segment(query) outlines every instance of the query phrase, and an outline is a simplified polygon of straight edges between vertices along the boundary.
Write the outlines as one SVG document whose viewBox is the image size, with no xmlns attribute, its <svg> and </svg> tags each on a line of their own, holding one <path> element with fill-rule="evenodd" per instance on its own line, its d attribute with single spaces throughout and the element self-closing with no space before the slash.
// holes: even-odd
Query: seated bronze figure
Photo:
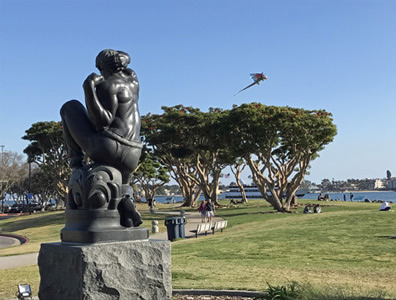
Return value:
<svg viewBox="0 0 396 300">
<path fill-rule="evenodd" d="M 138 108 L 139 84 L 135 72 L 128 68 L 131 59 L 126 52 L 107 49 L 100 52 L 96 59 L 96 66 L 102 75 L 93 73 L 87 77 L 83 84 L 86 108 L 78 100 L 72 100 L 64 104 L 61 110 L 62 123 L 64 136 L 73 172 L 69 182 L 69 190 L 66 210 L 118 210 L 120 218 L 119 222 L 124 227 L 138 227 L 142 222 L 140 215 L 136 210 L 132 198 L 132 190 L 129 184 L 132 174 L 138 163 L 142 148 L 140 137 L 140 117 Z M 84 165 L 84 156 L 89 157 L 90 164 Z"/>
</svg>

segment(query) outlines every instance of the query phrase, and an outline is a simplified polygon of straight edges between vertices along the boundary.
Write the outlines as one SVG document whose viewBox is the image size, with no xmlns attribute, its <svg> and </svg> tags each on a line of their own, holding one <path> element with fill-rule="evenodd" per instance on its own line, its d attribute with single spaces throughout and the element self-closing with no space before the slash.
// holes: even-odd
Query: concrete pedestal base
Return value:
<svg viewBox="0 0 396 300">
<path fill-rule="evenodd" d="M 41 279 L 39 293 L 39 299 L 142 299 L 171 299 L 172 295 L 171 274 L 171 247 L 169 241 L 141 240 L 135 241 L 87 244 L 63 243 L 49 243 L 41 245 L 38 261 Z"/>
</svg>

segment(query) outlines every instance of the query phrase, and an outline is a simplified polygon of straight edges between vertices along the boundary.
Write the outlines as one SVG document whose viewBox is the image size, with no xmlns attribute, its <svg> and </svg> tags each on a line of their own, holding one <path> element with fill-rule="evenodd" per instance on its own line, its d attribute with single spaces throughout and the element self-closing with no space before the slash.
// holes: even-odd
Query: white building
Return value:
<svg viewBox="0 0 396 300">
<path fill-rule="evenodd" d="M 369 188 L 370 190 L 377 189 L 382 189 L 386 188 L 386 181 L 382 179 L 371 179 L 369 183 Z"/>
</svg>

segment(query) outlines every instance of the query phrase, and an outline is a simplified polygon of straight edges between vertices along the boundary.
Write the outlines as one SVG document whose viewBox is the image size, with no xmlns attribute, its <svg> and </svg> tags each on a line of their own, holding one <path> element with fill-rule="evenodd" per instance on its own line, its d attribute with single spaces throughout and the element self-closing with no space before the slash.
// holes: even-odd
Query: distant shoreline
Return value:
<svg viewBox="0 0 396 300">
<path fill-rule="evenodd" d="M 307 193 L 307 194 L 311 194 L 328 193 L 366 193 L 371 192 L 369 193 L 383 192 L 387 192 L 391 193 L 392 192 L 396 192 L 396 191 L 392 190 L 350 190 L 346 191 L 333 191 L 319 192 L 321 191 L 315 192 L 317 191 Z"/>
</svg>

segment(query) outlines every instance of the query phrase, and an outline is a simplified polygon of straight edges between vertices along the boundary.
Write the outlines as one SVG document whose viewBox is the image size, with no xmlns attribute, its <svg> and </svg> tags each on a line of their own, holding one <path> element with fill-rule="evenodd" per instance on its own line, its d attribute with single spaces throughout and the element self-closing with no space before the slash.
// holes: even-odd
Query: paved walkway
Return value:
<svg viewBox="0 0 396 300">
<path fill-rule="evenodd" d="M 18 267 L 28 265 L 32 265 L 37 264 L 38 253 L 33 253 L 29 254 L 12 256 L 0 257 L 0 269 L 5 269 Z M 198 224 L 201 223 L 201 215 L 197 212 L 186 212 L 185 215 L 187 221 L 185 225 L 185 234 L 186 238 L 190 238 L 195 237 L 195 233 L 189 232 L 196 229 Z M 151 234 L 151 227 L 149 227 L 150 235 L 149 240 L 166 240 L 168 239 L 166 231 L 161 233 Z M 157 212 L 156 210 L 155 214 L 160 214 L 180 216 L 180 212 Z M 213 222 L 224 220 L 222 218 L 216 217 L 213 220 Z"/>
<path fill-rule="evenodd" d="M 21 244 L 20 240 L 16 238 L 8 236 L 2 236 L 0 233 L 0 249 L 18 245 Z"/>
</svg>

